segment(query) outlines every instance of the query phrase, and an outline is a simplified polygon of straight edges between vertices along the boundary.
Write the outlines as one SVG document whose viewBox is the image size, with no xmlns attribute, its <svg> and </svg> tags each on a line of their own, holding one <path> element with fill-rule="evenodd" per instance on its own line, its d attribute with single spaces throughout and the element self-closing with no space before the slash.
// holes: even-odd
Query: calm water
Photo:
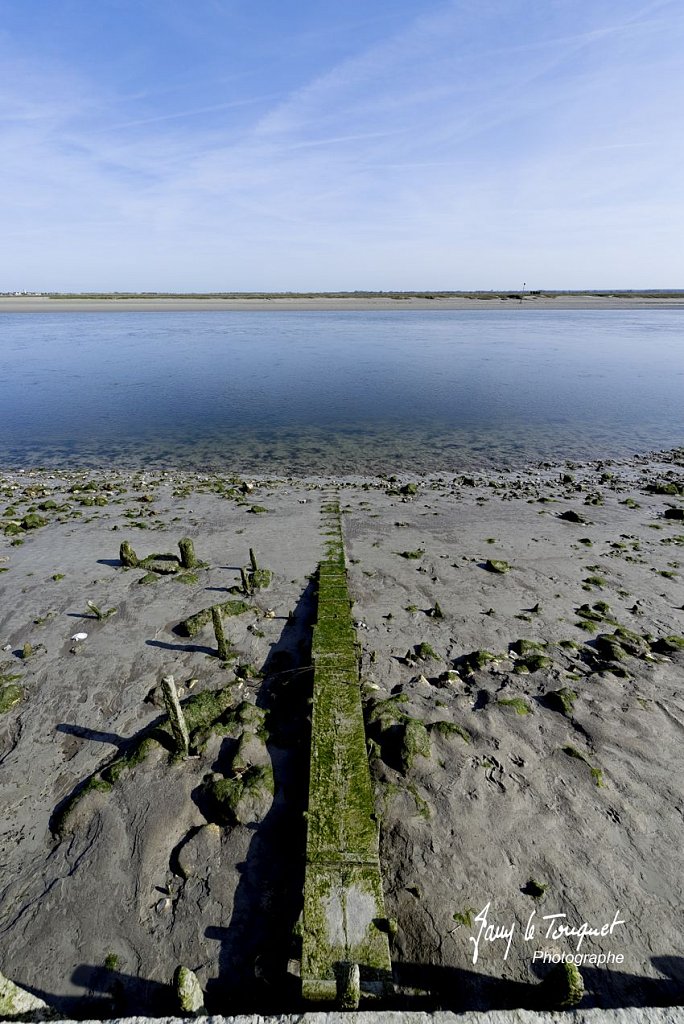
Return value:
<svg viewBox="0 0 684 1024">
<path fill-rule="evenodd" d="M 0 465 L 160 466 L 273 473 L 299 473 L 461 470 L 483 465 L 502 466 L 545 459 L 614 457 L 684 444 L 684 321 L 679 311 L 549 311 L 511 310 L 359 312 L 273 312 L 0 314 Z"/>
</svg>

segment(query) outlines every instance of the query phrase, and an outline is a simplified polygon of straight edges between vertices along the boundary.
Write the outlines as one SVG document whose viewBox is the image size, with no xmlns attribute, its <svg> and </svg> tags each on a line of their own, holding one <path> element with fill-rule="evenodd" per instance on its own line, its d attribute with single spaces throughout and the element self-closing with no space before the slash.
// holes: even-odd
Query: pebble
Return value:
<svg viewBox="0 0 684 1024">
<path fill-rule="evenodd" d="M 82 641 L 88 638 L 88 634 L 84 632 L 73 634 L 70 639 L 73 641 Z"/>
</svg>

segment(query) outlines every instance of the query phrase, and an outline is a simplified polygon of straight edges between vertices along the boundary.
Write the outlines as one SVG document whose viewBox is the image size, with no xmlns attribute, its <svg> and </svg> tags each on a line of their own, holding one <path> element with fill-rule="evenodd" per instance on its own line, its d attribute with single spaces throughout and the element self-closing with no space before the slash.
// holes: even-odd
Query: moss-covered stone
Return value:
<svg viewBox="0 0 684 1024">
<path fill-rule="evenodd" d="M 586 517 L 574 510 L 570 509 L 558 515 L 558 518 L 565 521 L 577 524 L 586 524 L 590 522 Z"/>
<path fill-rule="evenodd" d="M 175 628 L 175 632 L 180 636 L 195 637 L 212 619 L 212 607 L 218 608 L 223 618 L 242 614 L 251 610 L 251 606 L 242 601 L 236 600 L 231 600 L 204 609 L 184 620 Z"/>
<path fill-rule="evenodd" d="M 440 657 L 428 642 L 422 642 L 415 646 L 415 657 L 419 660 L 425 661 L 434 660 L 441 660 Z"/>
<path fill-rule="evenodd" d="M 563 687 L 557 690 L 546 693 L 546 699 L 550 707 L 571 719 L 574 709 L 574 704 L 578 697 L 578 693 L 567 687 Z"/>
<path fill-rule="evenodd" d="M 547 889 L 547 885 L 536 880 L 533 878 L 528 880 L 522 890 L 523 893 L 537 899 L 541 899 Z"/>
<path fill-rule="evenodd" d="M 502 574 L 508 573 L 512 568 L 509 563 L 503 560 L 487 559 L 484 565 L 485 569 L 493 573 Z"/>
<path fill-rule="evenodd" d="M 500 660 L 499 656 L 485 649 L 478 649 L 464 656 L 459 662 L 459 667 L 463 669 L 467 674 L 471 674 L 486 667 L 487 664 Z"/>
<path fill-rule="evenodd" d="M 584 983 L 579 970 L 574 963 L 562 963 L 554 966 L 541 984 L 540 1000 L 545 1007 L 556 1010 L 566 1010 L 577 1006 L 581 1001 L 584 995 Z"/>
<path fill-rule="evenodd" d="M 28 531 L 40 528 L 48 524 L 49 520 L 46 518 L 41 516 L 36 513 L 30 513 L 23 517 L 20 524 L 23 531 Z"/>
<path fill-rule="evenodd" d="M 653 642 L 652 648 L 659 653 L 670 654 L 675 653 L 684 649 L 684 637 L 677 635 L 671 635 L 661 638 Z"/>
<path fill-rule="evenodd" d="M 210 803 L 213 817 L 219 824 L 230 825 L 240 824 L 247 825 L 259 824 L 265 817 L 271 807 L 274 790 L 273 768 L 269 765 L 250 766 L 239 776 L 232 778 L 210 777 L 205 784 L 205 792 Z"/>
<path fill-rule="evenodd" d="M 626 652 L 619 639 L 613 634 L 599 634 L 594 641 L 597 651 L 602 658 L 609 661 L 619 661 L 625 658 Z"/>
<path fill-rule="evenodd" d="M 413 766 L 416 758 L 420 756 L 429 759 L 431 754 L 429 735 L 423 722 L 414 718 L 409 718 L 403 724 L 400 748 L 400 762 L 402 773 L 407 774 Z"/>
<path fill-rule="evenodd" d="M 174 976 L 174 987 L 179 1008 L 183 1016 L 203 1016 L 207 1014 L 204 1005 L 204 996 L 198 979 L 194 972 L 182 965 L 177 967 Z"/>
<path fill-rule="evenodd" d="M 514 673 L 519 674 L 525 674 L 532 673 L 550 668 L 553 664 L 553 660 L 549 657 L 545 655 L 537 653 L 533 653 L 517 659 L 514 665 Z"/>
<path fill-rule="evenodd" d="M 517 655 L 522 656 L 530 654 L 543 653 L 547 645 L 543 642 L 536 641 L 528 639 L 518 639 L 511 644 L 511 648 Z"/>
</svg>

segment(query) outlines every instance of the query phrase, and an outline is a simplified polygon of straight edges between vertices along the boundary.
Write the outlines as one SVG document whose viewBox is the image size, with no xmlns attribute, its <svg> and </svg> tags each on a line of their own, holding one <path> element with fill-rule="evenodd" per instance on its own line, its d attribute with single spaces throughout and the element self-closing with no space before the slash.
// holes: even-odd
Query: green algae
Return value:
<svg viewBox="0 0 684 1024">
<path fill-rule="evenodd" d="M 525 715 L 532 714 L 532 708 L 522 697 L 515 697 L 513 698 L 501 698 L 497 699 L 496 703 L 501 706 L 512 707 L 517 715 Z"/>
<path fill-rule="evenodd" d="M 431 732 L 436 732 L 440 737 L 448 738 L 454 735 L 458 735 L 468 745 L 471 741 L 471 735 L 464 727 L 456 723 L 442 720 L 429 724 L 427 728 Z"/>
<path fill-rule="evenodd" d="M 147 585 L 157 583 L 159 580 L 159 575 L 153 572 L 149 572 L 144 575 L 138 580 L 138 584 L 143 585 Z"/>
<path fill-rule="evenodd" d="M 441 660 L 440 656 L 436 652 L 428 642 L 420 642 L 415 648 L 415 657 L 420 660 L 424 661 L 433 660 Z"/>
<path fill-rule="evenodd" d="M 590 773 L 597 787 L 602 788 L 604 787 L 602 770 L 593 766 L 589 758 L 582 752 L 572 745 L 568 744 L 561 748 L 564 753 L 568 756 L 583 762 L 590 768 Z"/>
<path fill-rule="evenodd" d="M 24 692 L 23 688 L 12 683 L 8 683 L 0 687 L 0 714 L 4 714 L 21 702 L 24 696 Z M 13 677 L 0 677 L 0 683 L 6 678 L 19 678 L 18 675 Z"/>
<path fill-rule="evenodd" d="M 456 912 L 452 915 L 453 919 L 459 926 L 463 926 L 469 928 L 469 929 L 473 927 L 473 916 L 476 912 L 475 908 L 466 908 L 464 911 Z"/>
</svg>

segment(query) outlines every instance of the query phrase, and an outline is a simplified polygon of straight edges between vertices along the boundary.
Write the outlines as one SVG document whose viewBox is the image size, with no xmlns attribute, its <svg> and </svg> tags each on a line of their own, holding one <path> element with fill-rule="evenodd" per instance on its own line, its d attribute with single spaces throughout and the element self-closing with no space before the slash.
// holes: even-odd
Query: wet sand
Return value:
<svg viewBox="0 0 684 1024">
<path fill-rule="evenodd" d="M 620 462 L 532 467 L 527 471 L 411 479 L 244 480 L 177 473 L 15 472 L 0 475 L 0 675 L 8 708 L 0 716 L 0 970 L 72 1016 L 175 1012 L 170 983 L 178 963 L 197 971 L 211 1012 L 298 1009 L 296 921 L 301 905 L 310 691 L 310 630 L 316 613 L 312 577 L 325 546 L 320 509 L 331 492 L 339 495 L 358 638 L 388 913 L 398 924 L 392 950 L 403 1005 L 464 1009 L 526 1004 L 529 988 L 549 971 L 532 954 L 576 951 L 577 937 L 548 937 L 544 915 L 565 914 L 572 926 L 618 923 L 609 937 L 585 939 L 580 952 L 621 954 L 619 966 L 584 968 L 585 1005 L 620 1006 L 675 1002 L 682 991 L 684 652 L 684 523 L 671 510 L 684 508 L 684 451 Z M 275 778 L 274 794 L 240 821 L 226 822 L 209 796 L 214 781 L 232 777 L 245 703 L 266 713 L 266 747 Z M 152 743 L 138 763 L 129 754 L 164 721 L 157 685 L 170 672 L 184 702 L 220 695 L 223 711 L 190 760 L 174 763 L 163 743 Z M 119 544 L 128 539 L 139 556 L 175 551 L 187 535 L 208 567 L 163 576 L 120 565 Z M 210 624 L 193 637 L 179 635 L 178 624 L 205 606 L 240 599 L 247 609 L 223 621 L 234 656 L 223 666 Z M 236 592 L 251 549 L 274 576 L 269 588 L 247 596 Z M 514 927 L 512 943 L 482 940 L 473 964 L 478 915 L 489 904 L 489 924 Z M 422 742 L 407 754 L 403 738 L 410 719 Z M 538 925 L 534 939 L 524 937 L 530 919 Z"/>
</svg>

